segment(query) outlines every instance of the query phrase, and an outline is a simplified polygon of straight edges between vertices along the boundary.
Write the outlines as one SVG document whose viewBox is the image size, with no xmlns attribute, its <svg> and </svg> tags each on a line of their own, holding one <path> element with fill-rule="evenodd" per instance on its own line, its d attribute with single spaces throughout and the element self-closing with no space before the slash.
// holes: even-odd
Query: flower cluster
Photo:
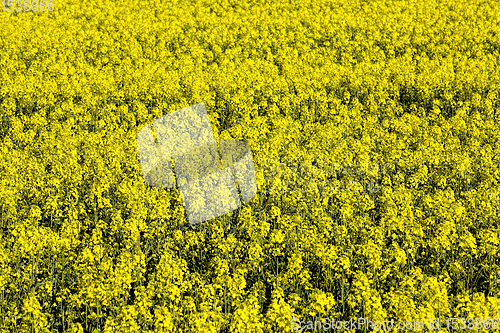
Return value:
<svg viewBox="0 0 500 333">
<path fill-rule="evenodd" d="M 0 11 L 0 324 L 0 332 L 292 332 L 292 319 L 346 321 L 361 319 L 428 322 L 448 318 L 500 318 L 499 214 L 500 210 L 500 73 L 499 69 L 500 3 L 492 0 L 395 1 L 377 0 L 233 1 L 55 1 L 55 11 Z M 142 177 L 137 145 L 137 131 L 163 115 L 203 101 L 217 140 L 242 140 L 251 147 L 259 189 L 257 195 L 245 205 L 225 215 L 193 226 L 189 225 L 179 188 L 150 187 Z"/>
</svg>

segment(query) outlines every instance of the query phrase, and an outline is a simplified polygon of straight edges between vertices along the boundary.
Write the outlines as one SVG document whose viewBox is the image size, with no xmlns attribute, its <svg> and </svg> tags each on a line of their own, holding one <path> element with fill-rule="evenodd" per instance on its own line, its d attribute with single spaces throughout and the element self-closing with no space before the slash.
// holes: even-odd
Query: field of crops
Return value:
<svg viewBox="0 0 500 333">
<path fill-rule="evenodd" d="M 0 10 L 0 332 L 194 332 L 251 332 L 332 331 L 323 323 L 364 319 L 396 323 L 391 331 L 399 332 L 396 322 L 425 321 L 426 327 L 411 327 L 414 332 L 430 331 L 429 324 L 441 319 L 441 332 L 453 331 L 451 317 L 461 329 L 484 332 L 499 326 L 500 312 L 500 3 L 496 1 L 422 0 L 391 1 L 333 0 L 172 0 L 91 1 L 53 0 L 54 11 L 9 10 L 7 0 Z M 191 226 L 178 188 L 149 187 L 142 175 L 137 142 L 138 131 L 159 117 L 196 103 L 204 103 L 216 139 L 245 141 L 251 149 L 259 189 L 252 200 L 226 215 Z M 347 332 L 363 332 L 373 329 L 367 326 L 345 327 Z"/>
</svg>

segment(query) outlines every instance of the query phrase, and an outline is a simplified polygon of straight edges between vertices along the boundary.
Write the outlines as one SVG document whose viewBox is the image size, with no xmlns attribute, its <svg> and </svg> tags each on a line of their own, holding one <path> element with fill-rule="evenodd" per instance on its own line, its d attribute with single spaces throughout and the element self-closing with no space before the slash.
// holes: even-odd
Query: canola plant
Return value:
<svg viewBox="0 0 500 333">
<path fill-rule="evenodd" d="M 496 1 L 420 0 L 313 0 L 65 1 L 5 1 L 0 5 L 0 332 L 152 332 L 258 332 L 327 331 L 326 322 L 377 321 L 422 321 L 426 325 L 412 328 L 416 332 L 456 330 L 486 332 L 497 329 L 500 312 L 499 222 L 500 218 L 499 156 L 500 144 L 500 3 Z M 251 201 L 224 216 L 194 225 L 188 223 L 179 188 L 149 187 L 142 176 L 137 147 L 138 130 L 163 115 L 203 101 L 216 139 L 245 141 L 251 148 L 259 191 Z M 370 327 L 344 327 L 345 332 L 364 332 Z M 385 331 L 401 332 L 396 326 Z"/>
</svg>

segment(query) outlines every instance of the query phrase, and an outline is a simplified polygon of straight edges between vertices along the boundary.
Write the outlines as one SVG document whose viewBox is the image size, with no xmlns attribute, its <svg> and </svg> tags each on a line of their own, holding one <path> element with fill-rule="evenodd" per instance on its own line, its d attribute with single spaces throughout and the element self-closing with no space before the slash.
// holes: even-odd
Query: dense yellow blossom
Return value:
<svg viewBox="0 0 500 333">
<path fill-rule="evenodd" d="M 324 318 L 343 321 L 360 318 L 423 321 L 451 318 L 482 320 L 500 318 L 500 184 L 500 5 L 498 1 L 277 0 L 83 1 L 55 0 L 53 11 L 0 11 L 0 332 L 292 332 L 292 321 L 313 323 Z M 179 189 L 151 187 L 143 180 L 137 147 L 137 131 L 162 115 L 201 102 L 205 103 L 216 140 L 244 140 L 251 148 L 259 191 L 249 203 L 222 217 L 190 226 Z"/>
</svg>

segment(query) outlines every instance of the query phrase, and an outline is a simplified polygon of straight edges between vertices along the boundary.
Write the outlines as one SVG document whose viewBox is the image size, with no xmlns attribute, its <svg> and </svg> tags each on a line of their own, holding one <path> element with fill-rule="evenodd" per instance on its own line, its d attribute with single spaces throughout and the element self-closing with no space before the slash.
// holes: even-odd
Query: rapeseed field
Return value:
<svg viewBox="0 0 500 333">
<path fill-rule="evenodd" d="M 372 0 L 295 0 L 89 1 L 55 0 L 47 1 L 3 1 L 0 10 L 0 332 L 114 332 L 239 332 L 346 331 L 485 332 L 498 330 L 500 311 L 499 223 L 500 219 L 500 2 L 491 0 Z M 137 131 L 157 118 L 196 103 L 204 103 L 216 140 L 243 140 L 251 149 L 259 189 L 251 201 L 223 216 L 190 226 L 179 189 L 148 186 L 142 175 L 137 146 Z"/>
</svg>

